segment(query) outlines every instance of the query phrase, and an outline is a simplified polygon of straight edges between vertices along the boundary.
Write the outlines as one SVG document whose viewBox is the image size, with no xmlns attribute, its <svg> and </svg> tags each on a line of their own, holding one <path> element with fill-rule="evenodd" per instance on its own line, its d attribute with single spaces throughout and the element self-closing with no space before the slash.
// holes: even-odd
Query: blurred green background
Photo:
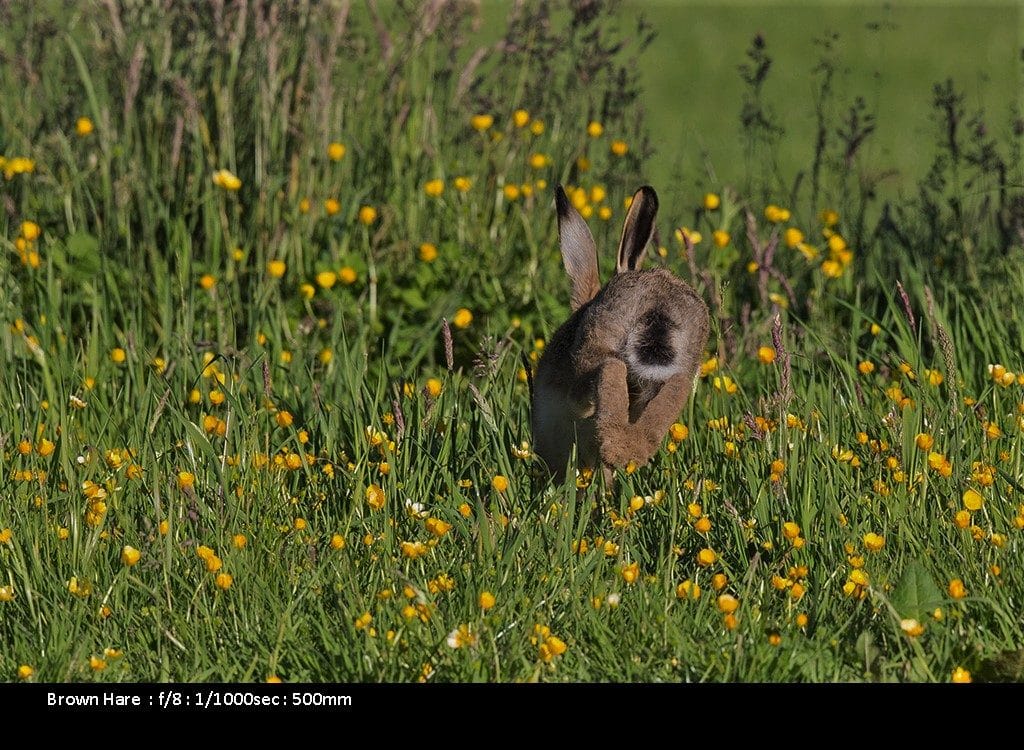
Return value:
<svg viewBox="0 0 1024 750">
<path fill-rule="evenodd" d="M 649 162 L 649 179 L 667 197 L 742 181 L 746 170 L 739 117 L 744 87 L 738 69 L 755 33 L 763 33 L 773 63 L 765 88 L 765 97 L 785 131 L 778 146 L 779 175 L 788 186 L 799 169 L 807 169 L 812 162 L 816 127 L 814 113 L 815 73 L 822 51 L 816 42 L 832 31 L 839 35 L 831 57 L 835 66 L 833 111 L 838 118 L 860 96 L 877 119 L 877 130 L 865 144 L 861 162 L 886 175 L 878 187 L 884 198 L 913 192 L 933 159 L 938 130 L 932 119 L 933 84 L 951 78 L 965 94 L 968 113 L 983 107 L 987 126 L 1002 137 L 1020 115 L 1022 20 L 1021 5 L 1013 2 L 872 3 L 837 0 L 830 2 L 696 2 L 688 0 L 623 0 L 619 21 L 630 29 L 642 13 L 658 33 L 643 58 L 642 73 L 648 120 L 656 157 Z M 485 0 L 481 36 L 495 35 L 510 3 Z"/>
</svg>

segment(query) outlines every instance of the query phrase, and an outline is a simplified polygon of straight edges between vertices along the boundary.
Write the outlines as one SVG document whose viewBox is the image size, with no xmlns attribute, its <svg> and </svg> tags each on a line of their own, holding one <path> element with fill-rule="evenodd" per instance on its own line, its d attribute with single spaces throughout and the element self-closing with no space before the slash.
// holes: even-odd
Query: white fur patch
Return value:
<svg viewBox="0 0 1024 750">
<path fill-rule="evenodd" d="M 662 382 L 666 381 L 682 370 L 678 356 L 675 361 L 668 365 L 656 365 L 646 364 L 639 361 L 631 349 L 627 353 L 627 363 L 630 373 L 650 381 Z"/>
</svg>

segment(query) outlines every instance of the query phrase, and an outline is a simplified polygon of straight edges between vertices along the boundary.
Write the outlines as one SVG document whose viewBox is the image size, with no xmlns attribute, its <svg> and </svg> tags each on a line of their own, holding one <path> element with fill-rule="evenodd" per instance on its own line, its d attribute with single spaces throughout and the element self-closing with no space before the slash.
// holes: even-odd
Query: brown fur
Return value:
<svg viewBox="0 0 1024 750">
<path fill-rule="evenodd" d="M 693 289 L 665 269 L 637 270 L 652 233 L 658 199 L 651 188 L 642 188 L 634 197 L 620 244 L 618 270 L 608 284 L 597 290 L 596 252 L 590 252 L 594 242 L 582 218 L 561 194 L 558 207 L 563 259 L 573 281 L 574 314 L 553 335 L 539 364 L 534 384 L 533 423 L 535 450 L 556 477 L 561 479 L 575 443 L 579 468 L 604 469 L 606 474 L 631 462 L 643 466 L 653 455 L 690 396 L 709 333 L 708 309 Z"/>
</svg>

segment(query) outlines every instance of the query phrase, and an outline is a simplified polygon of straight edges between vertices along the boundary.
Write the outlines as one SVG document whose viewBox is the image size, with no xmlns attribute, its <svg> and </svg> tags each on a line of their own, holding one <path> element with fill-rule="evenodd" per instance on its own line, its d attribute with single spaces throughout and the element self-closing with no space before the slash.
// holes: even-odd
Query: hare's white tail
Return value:
<svg viewBox="0 0 1024 750">
<path fill-rule="evenodd" d="M 624 355 L 630 374 L 649 381 L 664 382 L 686 367 L 686 353 L 691 350 L 696 342 L 694 334 L 689 327 L 682 326 L 663 310 L 650 309 L 641 316 L 627 336 Z"/>
</svg>

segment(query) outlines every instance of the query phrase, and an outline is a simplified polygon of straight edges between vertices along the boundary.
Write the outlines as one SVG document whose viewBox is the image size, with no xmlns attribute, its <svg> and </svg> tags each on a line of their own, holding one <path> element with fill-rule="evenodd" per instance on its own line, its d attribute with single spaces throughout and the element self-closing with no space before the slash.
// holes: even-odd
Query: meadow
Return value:
<svg viewBox="0 0 1024 750">
<path fill-rule="evenodd" d="M 1024 675 L 1022 535 L 1024 531 L 1024 120 L 1013 95 L 980 103 L 955 77 L 920 78 L 916 165 L 884 201 L 889 151 L 873 147 L 885 124 L 875 105 L 836 88 L 827 70 L 845 70 L 841 44 L 827 49 L 801 74 L 816 103 L 809 136 L 786 134 L 779 125 L 773 37 L 734 20 L 747 39 L 729 74 L 740 80 L 714 152 L 742 167 L 672 180 L 672 151 L 654 153 L 640 61 L 654 43 L 649 30 L 622 22 L 616 4 L 524 2 L 483 42 L 474 5 L 439 1 L 384 4 L 0 4 L 0 95 L 0 165 L 0 679 L 13 682 L 924 681 L 1020 680 Z M 628 195 L 650 180 L 664 197 L 648 267 L 667 266 L 695 287 L 711 308 L 712 332 L 695 395 L 649 466 L 624 468 L 611 485 L 583 474 L 553 486 L 530 449 L 529 376 L 554 328 L 568 315 L 568 288 L 556 242 L 553 189 L 561 183 L 592 228 L 609 272 Z"/>
</svg>

